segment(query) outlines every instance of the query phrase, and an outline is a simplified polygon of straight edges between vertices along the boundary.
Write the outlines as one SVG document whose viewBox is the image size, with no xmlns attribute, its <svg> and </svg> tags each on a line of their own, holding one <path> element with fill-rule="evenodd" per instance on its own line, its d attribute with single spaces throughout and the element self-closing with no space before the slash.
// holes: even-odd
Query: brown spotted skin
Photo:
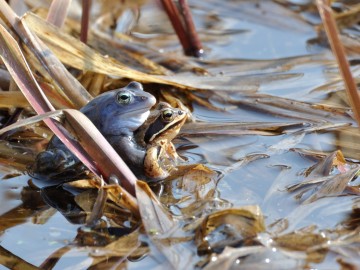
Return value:
<svg viewBox="0 0 360 270">
<path fill-rule="evenodd" d="M 157 124 L 158 129 L 160 127 L 162 121 L 163 128 L 156 133 L 152 135 L 147 145 L 147 148 L 144 160 L 144 170 L 145 176 L 153 180 L 161 180 L 169 176 L 170 171 L 174 168 L 174 165 L 178 159 L 180 159 L 173 144 L 171 142 L 177 135 L 187 119 L 187 113 L 184 111 L 176 108 L 172 108 L 170 105 L 164 107 L 158 111 L 158 116 L 153 123 Z M 155 122 L 160 120 L 160 124 Z"/>
</svg>

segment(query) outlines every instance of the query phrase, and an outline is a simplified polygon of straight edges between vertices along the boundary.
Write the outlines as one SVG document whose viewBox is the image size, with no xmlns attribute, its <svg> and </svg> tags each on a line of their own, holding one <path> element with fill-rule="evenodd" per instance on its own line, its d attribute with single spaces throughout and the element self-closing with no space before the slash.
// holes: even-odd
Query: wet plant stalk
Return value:
<svg viewBox="0 0 360 270">
<path fill-rule="evenodd" d="M 91 2 L 92 4 L 91 0 L 82 0 L 82 11 L 81 24 L 81 28 L 80 39 L 82 42 L 87 43 L 88 33 L 90 16 Z"/>
<path fill-rule="evenodd" d="M 343 78 L 347 95 L 355 118 L 360 127 L 360 99 L 355 81 L 352 75 L 349 64 L 346 58 L 346 55 L 344 47 L 341 42 L 339 36 L 339 32 L 331 9 L 329 5 L 329 1 L 325 0 L 317 0 L 317 4 L 318 8 L 332 51 L 336 58 L 342 78 Z"/>
<path fill-rule="evenodd" d="M 162 5 L 168 16 L 176 33 L 177 34 L 180 41 L 185 52 L 189 46 L 186 34 L 184 28 L 180 19 L 180 15 L 174 3 L 170 0 L 161 0 Z"/>
<path fill-rule="evenodd" d="M 186 28 L 189 40 L 190 46 L 188 49 L 190 51 L 185 51 L 186 56 L 187 55 L 192 55 L 196 57 L 200 57 L 203 53 L 202 45 L 200 40 L 197 34 L 189 6 L 187 2 L 187 0 L 179 0 L 179 3 L 180 9 L 184 19 L 184 23 Z"/>
<path fill-rule="evenodd" d="M 181 16 L 178 9 L 172 0 L 161 0 L 162 5 L 167 14 L 178 37 L 185 53 L 185 54 L 189 56 L 199 57 L 203 54 L 202 46 L 195 29 L 190 10 L 186 0 L 180 0 L 179 3 L 181 11 Z"/>
</svg>

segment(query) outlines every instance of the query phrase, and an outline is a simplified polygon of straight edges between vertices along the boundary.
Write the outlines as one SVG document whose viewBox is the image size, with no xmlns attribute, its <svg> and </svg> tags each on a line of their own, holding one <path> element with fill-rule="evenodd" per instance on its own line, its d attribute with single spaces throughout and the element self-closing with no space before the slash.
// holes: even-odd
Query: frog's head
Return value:
<svg viewBox="0 0 360 270">
<path fill-rule="evenodd" d="M 171 107 L 170 105 L 164 102 L 158 104 L 157 114 L 154 118 L 153 122 L 149 125 L 144 135 L 144 142 L 148 144 L 149 143 L 155 143 L 161 140 L 169 142 L 177 135 L 181 128 L 184 124 L 187 118 L 187 112 L 183 110 L 176 108 Z"/>
<path fill-rule="evenodd" d="M 81 110 L 95 125 L 103 135 L 129 135 L 143 124 L 149 115 L 151 107 L 155 104 L 156 100 L 151 94 L 144 92 L 141 84 L 137 82 L 131 82 L 126 87 L 110 91 L 102 94 L 95 98 L 86 105 Z"/>
<path fill-rule="evenodd" d="M 147 177 L 152 180 L 160 180 L 166 178 L 174 167 L 174 161 L 175 163 L 178 156 L 175 148 L 171 141 L 175 138 L 181 128 L 184 124 L 187 118 L 187 111 L 172 107 L 168 104 L 163 102 L 158 104 L 158 108 L 154 111 L 153 110 L 151 121 L 143 133 L 143 139 L 147 146 L 147 150 L 144 159 L 144 172 Z"/>
</svg>

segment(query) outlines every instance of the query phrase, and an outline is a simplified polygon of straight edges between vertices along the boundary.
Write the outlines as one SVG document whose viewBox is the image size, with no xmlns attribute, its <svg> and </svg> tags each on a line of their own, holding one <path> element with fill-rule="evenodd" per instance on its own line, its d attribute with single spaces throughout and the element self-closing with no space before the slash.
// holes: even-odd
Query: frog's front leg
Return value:
<svg viewBox="0 0 360 270">
<path fill-rule="evenodd" d="M 172 142 L 168 142 L 166 146 L 166 153 L 167 155 L 175 165 L 178 165 L 179 163 L 183 163 L 187 161 L 183 159 L 183 158 L 179 156 L 173 143 Z"/>
<path fill-rule="evenodd" d="M 112 136 L 107 138 L 110 143 L 123 160 L 132 171 L 138 179 L 142 178 L 144 176 L 143 172 L 143 168 L 145 153 L 145 149 L 140 146 L 135 142 L 131 136 L 125 137 Z"/>
<path fill-rule="evenodd" d="M 65 170 L 71 166 L 74 165 L 75 161 L 72 154 L 62 150 L 63 149 L 51 149 L 42 152 L 37 155 L 35 162 L 32 168 L 32 171 L 38 173 L 48 173 L 61 172 Z"/>
<path fill-rule="evenodd" d="M 152 146 L 147 149 L 144 160 L 144 171 L 146 176 L 154 180 L 161 180 L 169 176 L 169 172 L 165 171 L 162 167 L 160 163 L 160 158 L 159 160 L 160 155 L 163 150 L 161 146 Z"/>
</svg>

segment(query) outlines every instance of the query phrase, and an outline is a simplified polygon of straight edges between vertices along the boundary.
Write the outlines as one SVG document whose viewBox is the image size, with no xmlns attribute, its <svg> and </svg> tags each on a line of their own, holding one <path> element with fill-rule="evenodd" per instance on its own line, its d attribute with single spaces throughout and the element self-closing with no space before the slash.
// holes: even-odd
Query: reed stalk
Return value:
<svg viewBox="0 0 360 270">
<path fill-rule="evenodd" d="M 346 91 L 353 113 L 354 117 L 360 127 L 360 98 L 358 92 L 357 86 L 350 69 L 349 63 L 347 59 L 344 47 L 340 40 L 339 33 L 330 5 L 328 0 L 317 0 L 317 5 L 331 48 L 334 55 L 338 64 L 339 70 L 344 82 Z"/>
</svg>

